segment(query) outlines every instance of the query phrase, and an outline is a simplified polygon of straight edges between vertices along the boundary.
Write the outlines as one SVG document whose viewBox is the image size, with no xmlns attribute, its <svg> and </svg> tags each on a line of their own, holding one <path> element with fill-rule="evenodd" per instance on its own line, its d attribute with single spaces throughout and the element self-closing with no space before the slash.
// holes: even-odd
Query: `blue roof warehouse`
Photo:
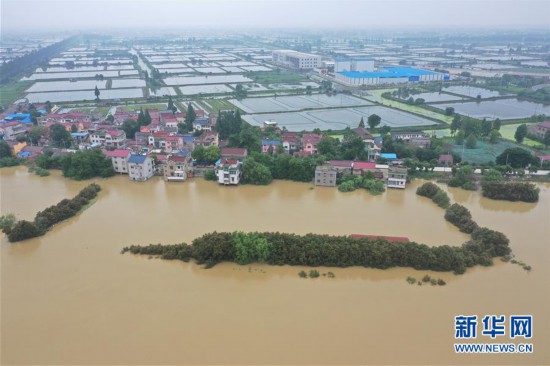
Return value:
<svg viewBox="0 0 550 366">
<path fill-rule="evenodd" d="M 409 83 L 423 81 L 436 81 L 449 80 L 451 76 L 442 73 L 408 67 L 383 67 L 375 71 L 357 72 L 359 71 L 350 71 L 336 72 L 335 75 L 336 80 L 345 84 L 354 86 L 365 85 L 390 84 Z"/>
</svg>

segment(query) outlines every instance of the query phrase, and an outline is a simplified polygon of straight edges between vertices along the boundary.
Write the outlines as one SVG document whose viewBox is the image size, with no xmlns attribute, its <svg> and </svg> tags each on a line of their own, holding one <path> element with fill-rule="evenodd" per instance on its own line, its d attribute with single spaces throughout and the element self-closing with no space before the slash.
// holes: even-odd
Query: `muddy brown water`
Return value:
<svg viewBox="0 0 550 366">
<path fill-rule="evenodd" d="M 514 265 L 496 261 L 494 267 L 475 267 L 460 276 L 402 268 L 383 270 L 360 268 L 320 268 L 320 272 L 334 271 L 336 278 L 302 279 L 296 274 L 305 267 L 221 264 L 207 271 L 198 265 L 119 253 L 122 246 L 134 244 L 190 242 L 194 238 L 210 231 L 279 231 L 299 233 L 351 234 L 356 233 L 402 236 L 431 245 L 459 245 L 469 237 L 445 221 L 442 210 L 428 200 L 414 195 L 419 182 L 412 182 L 405 191 L 390 190 L 376 198 L 362 191 L 343 194 L 332 188 L 309 188 L 313 185 L 281 181 L 265 186 L 222 187 L 199 179 L 168 184 L 157 178 L 145 183 L 130 182 L 124 175 L 97 181 L 104 188 L 95 204 L 78 216 L 55 227 L 48 235 L 12 245 L 2 236 L 1 251 L 1 364 L 8 364 L 272 364 L 550 364 L 550 185 L 541 185 L 541 200 L 536 204 L 493 201 L 482 198 L 479 193 L 448 189 L 451 199 L 468 207 L 479 224 L 501 231 L 509 237 L 515 256 L 535 268 L 529 273 Z M 534 318 L 533 355 L 463 355 L 453 353 L 455 314 L 483 315 L 488 314 L 532 314 Z M 2 214 L 12 212 L 19 218 L 32 219 L 37 211 L 75 194 L 89 182 L 76 182 L 61 177 L 57 171 L 44 178 L 28 174 L 25 168 L 1 168 L 0 207 Z M 445 287 L 407 285 L 406 276 L 421 277 L 427 273 L 448 281 Z M 478 337 L 478 342 L 490 342 L 490 338 Z M 508 336 L 497 341 L 510 343 Z"/>
</svg>

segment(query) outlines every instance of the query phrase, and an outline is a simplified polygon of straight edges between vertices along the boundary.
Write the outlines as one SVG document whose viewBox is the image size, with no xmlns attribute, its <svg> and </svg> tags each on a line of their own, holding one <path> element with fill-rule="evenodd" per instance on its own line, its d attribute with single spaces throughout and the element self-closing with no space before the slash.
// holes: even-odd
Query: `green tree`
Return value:
<svg viewBox="0 0 550 366">
<path fill-rule="evenodd" d="M 361 117 L 360 122 L 358 127 L 363 128 L 365 128 L 365 125 L 363 117 Z"/>
<path fill-rule="evenodd" d="M 97 100 L 99 100 L 100 92 L 97 86 L 96 84 L 94 92 L 96 99 Z"/>
<path fill-rule="evenodd" d="M 549 145 L 550 147 L 550 129 L 546 131 L 544 135 L 543 142 L 546 148 L 548 148 Z"/>
<path fill-rule="evenodd" d="M 205 149 L 204 150 L 204 160 L 211 164 L 214 164 L 220 157 L 220 151 L 219 147 L 215 146 L 210 146 Z"/>
<path fill-rule="evenodd" d="M 455 111 L 456 110 L 452 107 L 447 107 L 445 110 L 445 114 L 449 116 L 450 116 L 454 115 Z"/>
<path fill-rule="evenodd" d="M 538 166 L 540 163 L 539 159 L 531 154 L 529 151 L 521 148 L 508 148 L 500 155 L 496 159 L 496 163 L 499 165 L 508 165 L 515 169 L 521 168 L 525 168 L 530 165 L 534 165 Z"/>
<path fill-rule="evenodd" d="M 455 139 L 455 144 L 458 145 L 463 145 L 464 143 L 464 132 L 461 130 L 459 130 L 457 134 L 456 132 Z"/>
<path fill-rule="evenodd" d="M 520 124 L 522 125 L 518 126 L 515 132 L 514 136 L 515 140 L 519 143 L 522 143 L 527 134 L 527 125 L 525 124 Z"/>
<path fill-rule="evenodd" d="M 140 126 L 138 122 L 132 119 L 125 119 L 123 123 L 121 128 L 126 134 L 127 138 L 132 139 L 136 138 L 135 137 L 135 133 L 140 131 Z"/>
<path fill-rule="evenodd" d="M 324 155 L 331 158 L 335 158 L 340 144 L 338 140 L 334 138 L 327 136 L 326 136 L 322 138 L 322 139 L 317 145 L 317 149 L 319 153 L 319 154 Z"/>
<path fill-rule="evenodd" d="M 499 131 L 495 129 L 493 129 L 490 133 L 489 138 L 489 142 L 495 144 L 493 143 L 497 143 L 499 138 L 501 137 L 501 135 Z"/>
<path fill-rule="evenodd" d="M 9 233 L 14 226 L 16 224 L 17 220 L 14 214 L 8 213 L 10 214 L 2 215 L 0 218 L 0 230 L 6 234 L 10 234 Z"/>
<path fill-rule="evenodd" d="M 309 84 L 306 88 L 306 94 L 308 95 L 312 95 L 312 88 Z"/>
<path fill-rule="evenodd" d="M 149 109 L 146 109 L 145 112 L 144 118 L 144 122 L 146 126 L 150 124 L 152 121 L 152 117 L 150 115 Z"/>
<path fill-rule="evenodd" d="M 97 176 L 102 177 L 109 177 L 114 175 L 111 159 L 106 158 L 102 152 L 97 150 L 85 150 L 64 156 L 61 161 L 61 166 L 64 176 L 77 180 L 83 180 L 93 178 Z"/>
<path fill-rule="evenodd" d="M 70 133 L 66 130 L 64 126 L 60 124 L 53 124 L 50 128 L 50 138 L 54 145 L 54 146 L 62 148 L 69 148 L 72 143 L 72 139 Z"/>
<path fill-rule="evenodd" d="M 493 130 L 495 130 L 499 131 L 501 127 L 501 120 L 498 118 L 497 117 L 493 123 Z"/>
<path fill-rule="evenodd" d="M 371 114 L 368 118 L 368 120 L 367 122 L 372 132 L 381 122 L 381 117 L 375 114 Z"/>
<path fill-rule="evenodd" d="M 71 133 L 74 133 L 78 132 L 78 127 L 74 124 L 72 124 L 71 127 Z"/>
<path fill-rule="evenodd" d="M 48 130 L 47 127 L 41 126 L 33 126 L 30 130 L 28 134 L 28 137 L 31 143 L 35 145 L 39 143 L 37 142 L 44 136 L 45 136 Z"/>
<path fill-rule="evenodd" d="M 462 125 L 462 121 L 460 115 L 456 114 L 453 119 L 450 126 L 450 130 L 453 135 L 458 131 L 460 130 Z"/>
<path fill-rule="evenodd" d="M 169 98 L 167 108 L 169 110 L 173 110 L 174 106 L 174 104 L 170 95 Z"/>
<path fill-rule="evenodd" d="M 469 149 L 473 149 L 476 147 L 477 141 L 476 137 L 472 134 L 466 139 L 465 143 L 465 147 Z"/>
<path fill-rule="evenodd" d="M 196 118 L 196 113 L 191 103 L 192 102 L 189 102 L 187 108 L 185 120 L 186 126 L 188 131 L 192 131 L 193 129 L 193 123 Z"/>
<path fill-rule="evenodd" d="M 199 162 L 201 162 L 205 160 L 205 150 L 203 145 L 196 145 L 191 154 L 192 158 L 198 161 Z"/>
<path fill-rule="evenodd" d="M 242 182 L 246 184 L 262 185 L 266 185 L 272 182 L 272 175 L 268 167 L 262 164 L 257 162 L 251 156 L 244 161 L 242 169 Z"/>
</svg>

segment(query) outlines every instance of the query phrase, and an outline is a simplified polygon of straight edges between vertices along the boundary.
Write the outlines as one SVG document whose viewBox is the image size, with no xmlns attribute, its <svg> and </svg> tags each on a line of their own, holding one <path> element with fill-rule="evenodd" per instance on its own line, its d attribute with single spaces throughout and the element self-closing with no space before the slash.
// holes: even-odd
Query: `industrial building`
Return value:
<svg viewBox="0 0 550 366">
<path fill-rule="evenodd" d="M 321 56 L 317 55 L 309 54 L 296 51 L 292 50 L 277 50 L 272 52 L 272 61 L 274 62 L 296 70 L 307 70 L 319 67 L 321 60 Z"/>
<path fill-rule="evenodd" d="M 423 81 L 441 81 L 450 79 L 450 75 L 437 72 L 407 67 L 384 67 L 375 72 L 344 71 L 340 72 L 335 72 L 335 78 L 337 81 L 347 85 L 353 86 L 370 85 L 407 83 Z"/>
<path fill-rule="evenodd" d="M 334 72 L 374 72 L 374 59 L 368 58 L 335 58 Z"/>
</svg>

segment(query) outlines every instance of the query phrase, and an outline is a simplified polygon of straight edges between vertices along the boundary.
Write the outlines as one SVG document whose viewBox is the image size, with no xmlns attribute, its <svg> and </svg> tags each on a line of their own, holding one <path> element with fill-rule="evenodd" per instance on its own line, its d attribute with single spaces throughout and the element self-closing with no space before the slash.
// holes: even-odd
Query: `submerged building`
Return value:
<svg viewBox="0 0 550 366">
<path fill-rule="evenodd" d="M 347 71 L 335 72 L 335 79 L 339 82 L 351 86 L 372 85 L 409 83 L 429 81 L 442 81 L 451 79 L 449 75 L 433 71 L 413 68 L 411 67 L 383 67 L 385 68 L 380 68 L 376 71 Z"/>
</svg>

